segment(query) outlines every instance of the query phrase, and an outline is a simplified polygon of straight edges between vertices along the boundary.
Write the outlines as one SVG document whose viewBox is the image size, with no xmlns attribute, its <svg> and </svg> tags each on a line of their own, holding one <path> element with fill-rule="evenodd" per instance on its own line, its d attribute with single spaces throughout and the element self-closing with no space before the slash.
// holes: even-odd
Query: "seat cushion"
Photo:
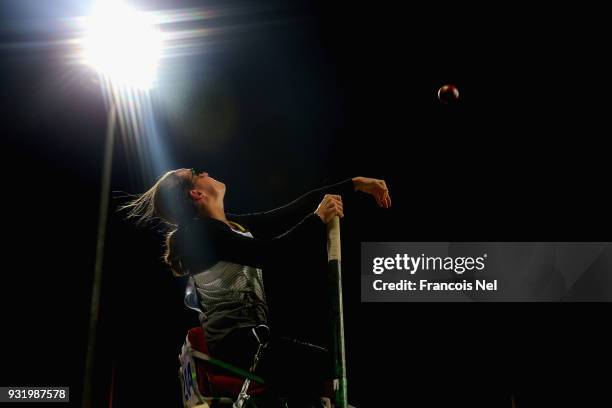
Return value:
<svg viewBox="0 0 612 408">
<path fill-rule="evenodd" d="M 206 396 L 225 397 L 236 398 L 240 391 L 244 382 L 243 378 L 226 374 L 223 370 L 199 359 L 195 359 L 198 387 L 201 394 Z M 202 327 L 195 327 L 188 331 L 187 338 L 193 349 L 205 354 L 210 355 Z M 252 381 L 249 387 L 249 395 L 253 396 L 262 394 L 265 390 L 265 385 Z"/>
<path fill-rule="evenodd" d="M 187 337 L 193 349 L 200 352 L 205 354 L 209 354 L 208 346 L 207 345 L 204 332 L 202 327 L 195 327 L 188 331 Z"/>
</svg>

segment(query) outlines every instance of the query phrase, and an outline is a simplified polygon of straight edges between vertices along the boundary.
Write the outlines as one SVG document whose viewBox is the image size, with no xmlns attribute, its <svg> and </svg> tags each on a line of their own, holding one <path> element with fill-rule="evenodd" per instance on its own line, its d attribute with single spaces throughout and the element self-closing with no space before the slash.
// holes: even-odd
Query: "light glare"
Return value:
<svg viewBox="0 0 612 408">
<path fill-rule="evenodd" d="M 162 50 L 162 36 L 150 17 L 143 12 L 139 12 L 132 9 L 125 4 L 117 0 L 100 0 L 91 15 L 86 21 L 86 27 L 87 33 L 83 42 L 84 62 L 111 80 L 115 85 L 131 87 L 147 90 L 153 87 Z"/>
</svg>

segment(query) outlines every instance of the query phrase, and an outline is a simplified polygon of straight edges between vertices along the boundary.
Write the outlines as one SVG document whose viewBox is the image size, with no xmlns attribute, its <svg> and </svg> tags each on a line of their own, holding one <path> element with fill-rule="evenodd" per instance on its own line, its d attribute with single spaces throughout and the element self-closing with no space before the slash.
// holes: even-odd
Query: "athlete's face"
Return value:
<svg viewBox="0 0 612 408">
<path fill-rule="evenodd" d="M 182 169 L 176 171 L 183 177 L 189 177 L 191 182 L 191 189 L 189 193 L 191 198 L 200 204 L 207 205 L 222 202 L 226 188 L 225 184 L 209 176 L 208 172 L 191 169 Z"/>
</svg>

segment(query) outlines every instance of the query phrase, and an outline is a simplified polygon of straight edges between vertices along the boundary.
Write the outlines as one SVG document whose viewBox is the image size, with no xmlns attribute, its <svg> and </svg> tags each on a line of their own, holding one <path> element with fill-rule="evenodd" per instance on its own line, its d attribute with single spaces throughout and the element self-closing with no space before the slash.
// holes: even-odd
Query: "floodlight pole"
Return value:
<svg viewBox="0 0 612 408">
<path fill-rule="evenodd" d="M 104 249 L 108 211 L 112 168 L 114 137 L 116 122 L 117 108 L 111 95 L 108 111 L 102 179 L 100 194 L 99 218 L 97 240 L 94 274 L 92 285 L 87 350 L 85 366 L 82 401 L 81 407 L 86 408 L 93 408 L 93 397 L 92 399 L 94 366 L 97 331 L 99 316 L 99 308 L 103 265 Z"/>
</svg>

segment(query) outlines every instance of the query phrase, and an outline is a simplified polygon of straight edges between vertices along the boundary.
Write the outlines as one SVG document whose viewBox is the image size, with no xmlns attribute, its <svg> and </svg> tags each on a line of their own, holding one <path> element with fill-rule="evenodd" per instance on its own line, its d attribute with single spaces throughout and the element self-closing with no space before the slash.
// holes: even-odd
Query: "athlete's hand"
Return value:
<svg viewBox="0 0 612 408">
<path fill-rule="evenodd" d="M 341 196 L 335 195 L 326 194 L 321 202 L 315 211 L 315 214 L 326 224 L 330 222 L 334 216 L 344 217 L 343 210 L 343 205 Z"/>
<path fill-rule="evenodd" d="M 388 189 L 384 180 L 362 177 L 356 177 L 352 179 L 355 189 L 355 190 L 364 192 L 373 196 L 375 199 L 379 207 L 384 208 L 389 208 L 391 205 L 391 200 Z"/>
</svg>

